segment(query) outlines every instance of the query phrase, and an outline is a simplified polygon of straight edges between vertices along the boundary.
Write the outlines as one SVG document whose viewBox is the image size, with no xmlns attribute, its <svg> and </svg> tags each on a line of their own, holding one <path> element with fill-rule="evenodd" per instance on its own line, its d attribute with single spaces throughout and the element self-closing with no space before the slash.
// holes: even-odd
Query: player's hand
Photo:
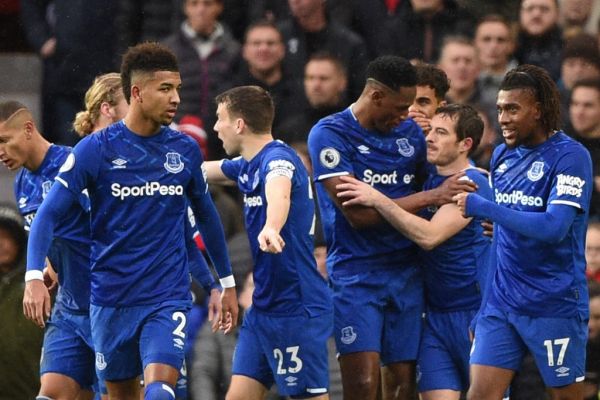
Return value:
<svg viewBox="0 0 600 400">
<path fill-rule="evenodd" d="M 58 285 L 58 277 L 56 273 L 52 267 L 48 266 L 43 269 L 43 273 L 44 283 L 50 294 L 54 292 Z"/>
<path fill-rule="evenodd" d="M 356 205 L 360 205 L 368 207 L 375 207 L 380 192 L 379 192 L 371 186 L 353 177 L 347 176 L 341 176 L 340 180 L 344 182 L 336 185 L 337 192 L 337 196 L 342 199 L 347 199 L 341 202 L 344 207 Z"/>
<path fill-rule="evenodd" d="M 23 299 L 23 310 L 26 317 L 34 322 L 39 326 L 43 328 L 45 327 L 45 320 L 50 316 L 51 304 L 49 293 L 43 281 L 36 279 L 31 280 L 26 282 L 26 284 Z"/>
<path fill-rule="evenodd" d="M 489 220 L 482 220 L 484 221 L 480 224 L 483 228 L 483 235 L 488 237 L 493 238 L 493 222 Z"/>
<path fill-rule="evenodd" d="M 219 322 L 219 328 L 226 334 L 230 332 L 237 326 L 239 309 L 238 306 L 237 295 L 235 287 L 230 288 L 225 288 L 221 294 L 221 299 L 222 311 L 221 318 Z"/>
<path fill-rule="evenodd" d="M 208 320 L 211 324 L 211 328 L 213 333 L 218 330 L 221 319 L 222 314 L 221 293 L 219 289 L 215 288 L 211 290 L 208 305 Z"/>
<path fill-rule="evenodd" d="M 417 111 L 411 111 L 408 113 L 408 117 L 412 118 L 421 128 L 425 134 L 429 132 L 431 128 L 430 121 L 431 123 L 431 119 L 426 116 L 423 112 Z"/>
<path fill-rule="evenodd" d="M 432 190 L 436 190 L 436 198 L 435 205 L 440 206 L 448 203 L 455 202 L 454 197 L 458 194 L 464 192 L 475 192 L 478 188 L 476 184 L 466 178 L 465 170 L 453 175 L 445 180 L 438 188 Z"/>
<path fill-rule="evenodd" d="M 259 246 L 262 251 L 275 254 L 281 253 L 285 245 L 285 242 L 277 230 L 265 226 L 259 234 L 258 237 Z"/>
<path fill-rule="evenodd" d="M 465 213 L 466 211 L 466 204 L 469 193 L 463 192 L 454 196 L 452 200 L 455 202 L 460 210 L 463 217 L 468 218 Z"/>
</svg>

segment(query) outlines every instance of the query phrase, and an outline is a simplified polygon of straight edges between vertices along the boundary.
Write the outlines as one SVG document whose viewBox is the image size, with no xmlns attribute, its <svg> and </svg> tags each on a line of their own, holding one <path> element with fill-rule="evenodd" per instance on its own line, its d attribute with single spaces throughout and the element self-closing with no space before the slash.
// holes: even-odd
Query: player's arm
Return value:
<svg viewBox="0 0 600 400">
<path fill-rule="evenodd" d="M 558 243 L 566 236 L 578 212 L 578 208 L 570 205 L 562 204 L 549 204 L 545 212 L 533 212 L 513 210 L 499 205 L 473 193 L 464 193 L 455 196 L 455 200 L 463 215 L 469 217 L 480 217 L 487 218 L 511 230 L 528 237 L 551 243 Z"/>
<path fill-rule="evenodd" d="M 287 219 L 290 207 L 291 186 L 292 182 L 289 176 L 279 175 L 268 179 L 265 185 L 265 195 L 267 203 L 266 216 L 266 221 L 264 226 L 258 236 L 258 240 L 261 250 L 270 253 L 281 253 L 285 244 L 284 239 L 280 236 L 280 232 L 284 225 Z"/>
<path fill-rule="evenodd" d="M 338 185 L 338 197 L 344 200 L 341 204 L 345 207 L 358 204 L 376 209 L 381 215 L 386 220 L 399 231 L 425 250 L 431 250 L 451 237 L 461 230 L 470 222 L 469 218 L 462 217 L 460 210 L 455 204 L 445 204 L 438 210 L 430 221 L 412 214 L 397 205 L 394 201 L 364 182 L 346 177 L 343 184 Z"/>
<path fill-rule="evenodd" d="M 454 195 L 463 192 L 470 192 L 475 191 L 477 187 L 473 182 L 460 179 L 466 174 L 462 172 L 445 180 L 443 184 L 434 189 L 415 193 L 404 197 L 398 198 L 391 200 L 398 206 L 410 213 L 415 213 L 420 210 L 431 205 L 435 205 L 439 206 L 450 203 Z M 338 194 L 345 183 L 358 181 L 351 175 L 347 175 L 328 178 L 322 181 L 325 188 L 329 195 L 354 229 L 362 229 L 374 226 L 382 223 L 384 219 L 377 209 L 357 202 L 347 203 L 342 206 L 342 199 Z"/>
<path fill-rule="evenodd" d="M 51 308 L 49 292 L 44 283 L 43 270 L 45 263 L 46 256 L 49 250 L 56 226 L 62 217 L 66 215 L 71 207 L 78 207 L 78 199 L 73 193 L 61 184 L 54 184 L 38 210 L 30 231 L 27 252 L 27 271 L 25 277 L 26 285 L 23 300 L 23 309 L 25 316 L 41 327 L 45 327 L 45 319 L 49 317 Z"/>
<path fill-rule="evenodd" d="M 220 279 L 220 284 L 224 288 L 221 296 L 222 310 L 222 315 L 220 323 L 226 334 L 237 325 L 238 309 L 237 296 L 235 286 L 235 281 L 232 272 L 227 251 L 225 237 L 219 216 L 210 195 L 200 168 L 193 172 L 191 187 L 188 190 L 188 197 L 197 222 L 197 225 L 205 243 L 208 253 Z"/>
<path fill-rule="evenodd" d="M 206 179 L 207 183 L 213 184 L 226 185 L 231 185 L 236 183 L 226 176 L 221 167 L 223 160 L 219 161 L 205 161 L 202 166 L 203 169 L 206 175 Z"/>
<path fill-rule="evenodd" d="M 218 328 L 222 309 L 220 300 L 221 288 L 214 278 L 203 255 L 197 245 L 192 233 L 193 229 L 189 224 L 186 233 L 186 243 L 189 269 L 193 279 L 204 289 L 207 294 L 209 299 L 208 306 L 208 319 L 211 324 L 212 331 L 215 332 Z M 200 235 L 196 230 L 194 235 Z"/>
</svg>

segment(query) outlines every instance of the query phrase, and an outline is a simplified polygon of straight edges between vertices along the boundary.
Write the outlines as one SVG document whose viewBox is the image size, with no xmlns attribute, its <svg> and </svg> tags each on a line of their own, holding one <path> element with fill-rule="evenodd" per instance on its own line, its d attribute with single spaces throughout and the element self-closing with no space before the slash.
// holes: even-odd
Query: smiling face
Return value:
<svg viewBox="0 0 600 400">
<path fill-rule="evenodd" d="M 174 119 L 180 101 L 179 94 L 179 90 L 181 86 L 181 81 L 179 72 L 167 71 L 157 71 L 150 73 L 142 73 L 136 74 L 132 80 L 132 97 L 135 101 L 145 119 L 149 120 L 156 124 L 165 125 L 169 125 Z"/>
<path fill-rule="evenodd" d="M 497 101 L 498 118 L 506 145 L 511 148 L 521 145 L 530 147 L 542 143 L 547 137 L 548 133 L 543 131 L 540 122 L 541 115 L 540 104 L 536 100 L 531 90 L 527 89 L 514 89 L 510 90 L 499 90 Z"/>
</svg>

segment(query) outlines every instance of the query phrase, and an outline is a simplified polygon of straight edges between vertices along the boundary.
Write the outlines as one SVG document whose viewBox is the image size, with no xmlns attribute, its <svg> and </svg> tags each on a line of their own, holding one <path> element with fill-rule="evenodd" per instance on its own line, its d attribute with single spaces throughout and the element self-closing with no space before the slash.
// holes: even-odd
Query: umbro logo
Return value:
<svg viewBox="0 0 600 400">
<path fill-rule="evenodd" d="M 112 161 L 113 166 L 112 169 L 125 169 L 126 167 L 127 161 L 120 158 L 118 158 Z"/>
<path fill-rule="evenodd" d="M 554 371 L 557 372 L 557 377 L 561 377 L 568 376 L 569 374 L 570 368 L 562 366 Z"/>
<path fill-rule="evenodd" d="M 370 148 L 364 145 L 361 145 L 357 147 L 358 151 L 362 154 L 370 154 Z"/>
</svg>

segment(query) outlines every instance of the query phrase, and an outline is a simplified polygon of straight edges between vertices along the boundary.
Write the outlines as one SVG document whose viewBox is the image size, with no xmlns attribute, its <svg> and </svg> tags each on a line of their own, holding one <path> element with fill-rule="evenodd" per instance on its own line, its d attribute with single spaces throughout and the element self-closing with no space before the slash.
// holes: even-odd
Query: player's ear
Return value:
<svg viewBox="0 0 600 400">
<path fill-rule="evenodd" d="M 467 137 L 459 142 L 459 149 L 464 152 L 469 152 L 471 149 L 473 145 L 473 140 L 471 137 Z"/>
<path fill-rule="evenodd" d="M 236 133 L 239 134 L 242 132 L 245 126 L 245 121 L 241 118 L 237 118 L 235 122 L 236 126 Z"/>
<path fill-rule="evenodd" d="M 140 87 L 137 85 L 132 85 L 131 88 L 131 100 L 134 100 L 139 102 L 140 103 L 142 102 L 141 91 Z"/>
<path fill-rule="evenodd" d="M 111 105 L 107 102 L 105 101 L 101 103 L 100 108 L 100 114 L 110 118 L 112 118 L 111 111 Z"/>
<path fill-rule="evenodd" d="M 29 120 L 25 120 L 23 123 L 23 131 L 27 139 L 30 139 L 32 136 L 35 130 L 35 125 L 33 121 Z"/>
</svg>

